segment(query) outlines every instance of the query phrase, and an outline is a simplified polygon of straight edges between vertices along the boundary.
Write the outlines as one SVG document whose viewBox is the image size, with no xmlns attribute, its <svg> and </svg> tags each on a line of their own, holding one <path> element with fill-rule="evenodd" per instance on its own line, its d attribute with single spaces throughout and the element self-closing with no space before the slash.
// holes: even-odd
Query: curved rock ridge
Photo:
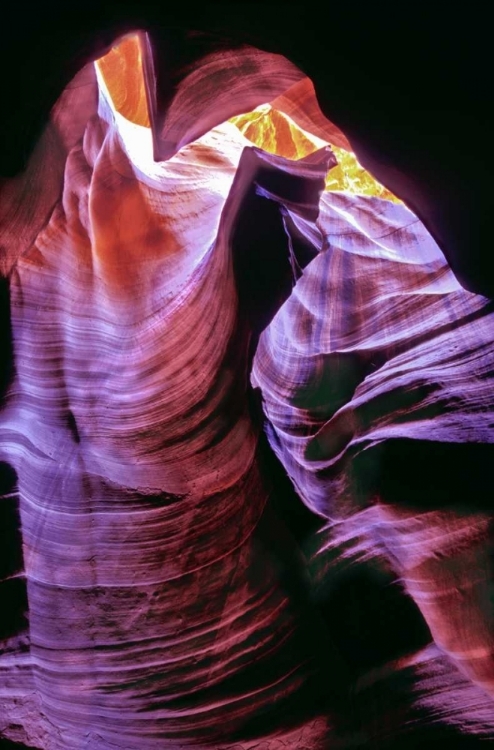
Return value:
<svg viewBox="0 0 494 750">
<path fill-rule="evenodd" d="M 252 148 L 231 123 L 204 132 L 220 112 L 234 115 L 244 85 L 255 89 L 263 70 L 268 78 L 247 103 L 276 96 L 277 108 L 323 140 L 331 141 L 306 78 L 278 55 L 263 69 L 267 58 L 250 47 L 207 58 L 208 43 L 198 35 L 195 53 L 186 62 L 175 48 L 164 119 L 148 128 L 128 120 L 112 105 L 102 73 L 88 65 L 63 95 L 25 175 L 2 186 L 2 267 L 9 310 L 13 365 L 2 382 L 6 392 L 0 419 L 1 510 L 11 551 L 0 559 L 0 605 L 6 607 L 5 585 L 16 588 L 17 611 L 0 625 L 0 736 L 44 750 L 189 748 L 224 750 L 325 750 L 329 747 L 413 748 L 439 736 L 452 748 L 465 739 L 494 740 L 493 682 L 492 509 L 488 475 L 492 450 L 492 302 L 462 290 L 428 233 L 408 208 L 383 201 L 321 192 L 334 157 L 327 147 L 295 162 Z M 290 535 L 282 518 L 290 494 L 265 447 L 257 397 L 262 401 L 270 444 L 314 519 Z M 364 596 L 370 580 L 377 594 L 380 642 L 348 644 L 342 632 L 374 631 L 360 601 L 355 625 L 349 600 Z M 247 77 L 232 94 L 223 86 L 216 112 L 203 80 L 222 82 L 229 58 Z M 389 604 L 382 592 L 394 587 L 404 608 Z M 363 584 L 351 575 L 358 569 L 369 573 Z M 167 161 L 154 161 L 161 141 Z M 211 62 L 201 74 L 193 60 Z M 332 595 L 319 606 L 325 588 Z"/>
<path fill-rule="evenodd" d="M 252 149 L 233 125 L 220 126 L 164 163 L 154 163 L 150 130 L 125 120 L 111 106 L 100 74 L 87 85 L 100 88 L 97 110 L 92 94 L 84 98 L 79 119 L 88 118 L 78 137 L 67 143 L 62 193 L 44 226 L 33 220 L 34 241 L 12 254 L 10 293 L 14 372 L 0 420 L 0 455 L 16 472 L 29 612 L 29 650 L 0 656 L 1 692 L 6 698 L 1 724 L 3 735 L 44 748 L 170 748 L 201 741 L 211 747 L 262 717 L 276 728 L 287 711 L 293 713 L 319 670 L 318 654 L 307 613 L 284 571 L 283 555 L 296 558 L 296 547 L 279 548 L 279 524 L 269 507 L 270 484 L 260 462 L 259 427 L 248 406 L 248 358 L 271 307 L 269 289 L 260 289 L 253 308 L 248 290 L 261 262 L 274 247 L 277 263 L 272 267 L 280 301 L 290 294 L 295 271 L 306 262 L 294 226 L 313 222 L 332 155 L 328 148 L 295 163 Z M 256 235 L 255 211 L 270 217 L 272 234 Z M 249 270 L 244 281 L 245 251 L 255 241 Z"/>
<path fill-rule="evenodd" d="M 168 51 L 158 58 L 154 53 L 148 35 L 142 35 L 145 78 L 154 143 L 155 157 L 160 160 L 167 160 L 184 147 L 231 117 L 250 111 L 263 104 L 274 101 L 302 127 L 331 142 L 334 137 L 339 143 L 347 140 L 339 129 L 327 120 L 320 110 L 313 87 L 303 72 L 283 55 L 270 53 L 245 44 L 239 44 L 218 38 L 214 35 L 190 32 L 179 33 L 175 30 L 161 32 L 160 46 Z"/>
<path fill-rule="evenodd" d="M 205 33 L 183 32 L 176 29 L 161 32 L 154 40 L 161 53 L 157 55 L 148 35 L 142 31 L 131 33 L 118 40 L 106 54 L 97 60 L 97 66 L 107 85 L 110 99 L 118 112 L 135 124 L 150 126 L 153 134 L 153 154 L 158 161 L 167 160 L 186 146 L 222 123 L 267 104 L 297 124 L 293 134 L 302 148 L 295 147 L 295 156 L 283 151 L 281 155 L 299 159 L 304 149 L 302 130 L 311 138 L 351 151 L 351 147 L 346 137 L 321 111 L 313 84 L 301 70 L 282 55 L 269 53 L 246 44 L 238 44 Z"/>
<path fill-rule="evenodd" d="M 6 277 L 20 254 L 30 247 L 38 234 L 47 222 L 61 193 L 67 155 L 83 136 L 88 120 L 96 113 L 98 105 L 98 90 L 94 65 L 88 65 L 81 70 L 62 93 L 52 110 L 50 119 L 23 173 L 13 179 L 0 181 L 0 274 Z"/>
<path fill-rule="evenodd" d="M 492 341 L 493 302 L 462 289 L 429 234 L 408 208 L 376 199 L 325 193 L 321 200 L 318 225 L 325 240 L 324 250 L 308 265 L 289 298 L 260 337 L 252 372 L 252 384 L 261 390 L 270 443 L 307 507 L 328 521 L 328 548 L 362 561 L 383 555 L 391 564 L 407 592 L 417 604 L 437 645 L 458 669 L 484 691 L 482 702 L 491 707 L 482 713 L 482 729 L 494 738 L 494 621 L 492 553 L 492 507 L 489 472 L 494 453 L 493 406 L 494 349 Z M 441 713 L 445 721 L 480 726 L 468 698 L 450 716 L 444 701 Z M 431 701 L 439 712 L 440 688 L 429 685 Z"/>
</svg>

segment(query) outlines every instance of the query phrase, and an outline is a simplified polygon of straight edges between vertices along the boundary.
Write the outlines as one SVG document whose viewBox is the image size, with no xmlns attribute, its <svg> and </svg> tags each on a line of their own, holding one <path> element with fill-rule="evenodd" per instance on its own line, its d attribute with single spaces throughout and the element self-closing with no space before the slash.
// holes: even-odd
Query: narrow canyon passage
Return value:
<svg viewBox="0 0 494 750">
<path fill-rule="evenodd" d="M 225 58 L 213 58 L 180 89 L 157 136 L 146 80 L 129 74 L 146 64 L 146 47 L 130 36 L 97 63 L 86 66 L 62 95 L 25 175 L 8 183 L 3 195 L 5 311 L 12 367 L 6 371 L 0 425 L 6 550 L 0 591 L 5 617 L 0 652 L 0 736 L 29 747 L 58 750 L 81 748 L 242 748 L 413 747 L 424 737 L 457 743 L 494 738 L 492 512 L 488 480 L 492 442 L 492 302 L 461 287 L 438 247 L 414 213 L 359 166 L 344 135 L 320 113 L 311 82 L 287 60 L 249 48 L 227 59 L 245 71 L 251 112 L 229 112 L 229 121 L 186 120 L 191 93 L 224 74 Z M 253 86 L 264 64 L 273 77 L 262 87 Z"/>
</svg>

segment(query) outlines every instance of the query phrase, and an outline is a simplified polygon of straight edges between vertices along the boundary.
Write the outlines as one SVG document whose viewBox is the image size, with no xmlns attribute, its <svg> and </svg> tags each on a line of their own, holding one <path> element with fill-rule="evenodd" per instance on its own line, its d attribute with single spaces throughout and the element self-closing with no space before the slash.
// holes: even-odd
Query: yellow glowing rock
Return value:
<svg viewBox="0 0 494 750">
<path fill-rule="evenodd" d="M 257 146 L 270 153 L 294 160 L 301 159 L 326 145 L 324 141 L 304 131 L 295 124 L 287 115 L 272 108 L 267 104 L 251 112 L 232 118 L 231 122 L 237 126 L 244 136 Z"/>
<path fill-rule="evenodd" d="M 302 129 L 287 115 L 265 104 L 251 112 L 232 118 L 231 122 L 237 126 L 246 138 L 259 147 L 271 153 L 287 158 L 297 160 L 306 156 L 327 144 L 324 140 Z M 377 197 L 400 203 L 401 201 L 360 165 L 354 153 L 350 151 L 331 144 L 339 164 L 329 171 L 326 182 L 326 189 L 330 190 Z"/>
<path fill-rule="evenodd" d="M 333 146 L 333 150 L 338 162 L 337 166 L 333 167 L 328 173 L 326 181 L 326 190 L 337 191 L 343 191 L 351 194 L 372 196 L 389 200 L 396 203 L 402 203 L 402 201 L 380 183 L 367 171 L 361 166 L 353 152 L 349 151 Z"/>
</svg>

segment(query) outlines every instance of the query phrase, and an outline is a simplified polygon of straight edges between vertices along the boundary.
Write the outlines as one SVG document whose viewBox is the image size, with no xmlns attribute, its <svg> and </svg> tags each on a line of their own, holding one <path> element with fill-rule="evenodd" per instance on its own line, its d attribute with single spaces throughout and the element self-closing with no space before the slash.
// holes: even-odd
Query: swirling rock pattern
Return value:
<svg viewBox="0 0 494 750">
<path fill-rule="evenodd" d="M 309 509 L 329 521 L 327 547 L 360 561 L 384 554 L 424 616 L 436 644 L 479 689 L 475 701 L 483 708 L 476 720 L 469 700 L 458 704 L 454 715 L 436 694 L 435 710 L 450 722 L 477 724 L 477 731 L 492 735 L 494 683 L 494 624 L 492 552 L 492 515 L 489 468 L 494 448 L 492 389 L 494 354 L 492 342 L 493 302 L 462 290 L 427 231 L 405 207 L 370 198 L 324 194 L 318 223 L 327 243 L 324 250 L 308 266 L 289 299 L 260 338 L 251 380 L 261 390 L 271 444 Z"/>
<path fill-rule="evenodd" d="M 254 333 L 245 296 L 236 280 L 236 260 L 232 253 L 233 229 L 248 200 L 269 203 L 287 226 L 293 212 L 314 213 L 331 156 L 328 149 L 300 164 L 287 164 L 249 148 L 234 126 L 224 126 L 161 165 L 152 160 L 150 131 L 128 123 L 110 108 L 102 80 L 99 108 L 89 116 L 82 138 L 67 154 L 62 196 L 46 225 L 12 269 L 10 283 L 15 373 L 2 418 L 2 456 L 17 472 L 29 614 L 30 661 L 48 747 L 176 747 L 183 741 L 231 735 L 260 712 L 277 713 L 310 679 L 316 653 L 303 633 L 305 613 L 280 584 L 279 562 L 264 538 L 273 523 L 266 520 L 267 484 L 258 461 L 258 428 L 249 415 L 246 374 L 249 342 Z M 275 194 L 285 165 L 288 193 Z M 38 736 L 43 730 L 31 728 L 27 736 Z"/>
<path fill-rule="evenodd" d="M 89 65 L 64 94 L 26 174 L 3 187 L 3 273 L 8 278 L 13 362 L 0 419 L 0 458 L 7 469 L 2 505 L 11 528 L 22 529 L 1 572 L 6 584 L 26 589 L 18 598 L 20 615 L 2 628 L 0 730 L 4 737 L 48 750 L 84 748 L 321 748 L 416 743 L 422 729 L 446 728 L 455 741 L 465 735 L 493 739 L 491 512 L 484 473 L 492 442 L 490 302 L 461 289 L 430 236 L 406 207 L 378 200 L 322 194 L 327 170 L 335 161 L 328 147 L 294 162 L 251 147 L 231 123 L 212 129 L 211 110 L 198 118 L 183 115 L 197 101 L 198 81 L 175 92 L 166 121 L 149 128 L 125 118 L 113 105 L 101 71 Z M 331 611 L 327 628 L 312 594 L 359 563 L 401 578 L 401 599 L 414 602 L 425 623 L 423 642 L 387 650 L 354 677 L 352 701 L 347 700 L 341 676 L 341 653 L 330 645 L 344 608 Z M 325 527 L 317 550 L 310 534 L 304 558 L 278 511 L 289 492 L 269 476 L 260 420 L 249 379 L 261 396 L 269 441 L 300 497 Z M 319 137 L 346 146 L 344 136 L 324 122 L 300 71 L 277 56 L 270 56 L 276 82 L 260 90 Z M 255 90 L 263 55 L 245 47 L 234 60 L 253 69 L 245 85 Z M 221 58 L 208 59 L 207 73 L 222 79 Z M 152 150 L 163 148 L 167 161 L 154 162 Z M 381 629 L 394 628 L 383 607 Z M 259 89 L 248 103 L 259 104 Z"/>
</svg>

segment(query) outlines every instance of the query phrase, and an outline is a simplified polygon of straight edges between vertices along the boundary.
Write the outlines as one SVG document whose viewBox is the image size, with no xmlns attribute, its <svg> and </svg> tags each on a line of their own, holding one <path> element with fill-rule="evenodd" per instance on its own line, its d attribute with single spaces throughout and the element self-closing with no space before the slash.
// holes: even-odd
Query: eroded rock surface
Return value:
<svg viewBox="0 0 494 750">
<path fill-rule="evenodd" d="M 89 65 L 64 93 L 26 173 L 2 187 L 4 293 L 13 366 L 6 372 L 0 426 L 0 458 L 3 468 L 2 505 L 10 548 L 2 560 L 4 621 L 0 659 L 0 735 L 45 750 L 85 748 L 256 748 L 411 747 L 442 732 L 448 742 L 494 738 L 493 670 L 492 517 L 488 479 L 492 441 L 492 303 L 461 288 L 426 230 L 406 207 L 377 199 L 321 194 L 333 155 L 327 146 L 295 162 L 252 147 L 232 124 L 220 125 L 190 144 L 191 133 L 167 161 L 154 162 L 152 131 L 115 110 L 100 71 Z M 285 93 L 269 89 L 280 109 L 318 136 L 346 145 L 338 130 L 326 126 L 302 75 L 288 64 Z M 356 570 L 365 570 L 378 602 L 375 644 L 357 634 L 373 627 L 360 610 L 349 607 Z M 289 488 L 276 472 L 262 435 L 263 421 L 271 446 L 314 520 L 287 525 Z M 394 603 L 382 594 L 392 586 L 398 592 Z M 405 633 L 411 621 L 419 636 Z"/>
</svg>

